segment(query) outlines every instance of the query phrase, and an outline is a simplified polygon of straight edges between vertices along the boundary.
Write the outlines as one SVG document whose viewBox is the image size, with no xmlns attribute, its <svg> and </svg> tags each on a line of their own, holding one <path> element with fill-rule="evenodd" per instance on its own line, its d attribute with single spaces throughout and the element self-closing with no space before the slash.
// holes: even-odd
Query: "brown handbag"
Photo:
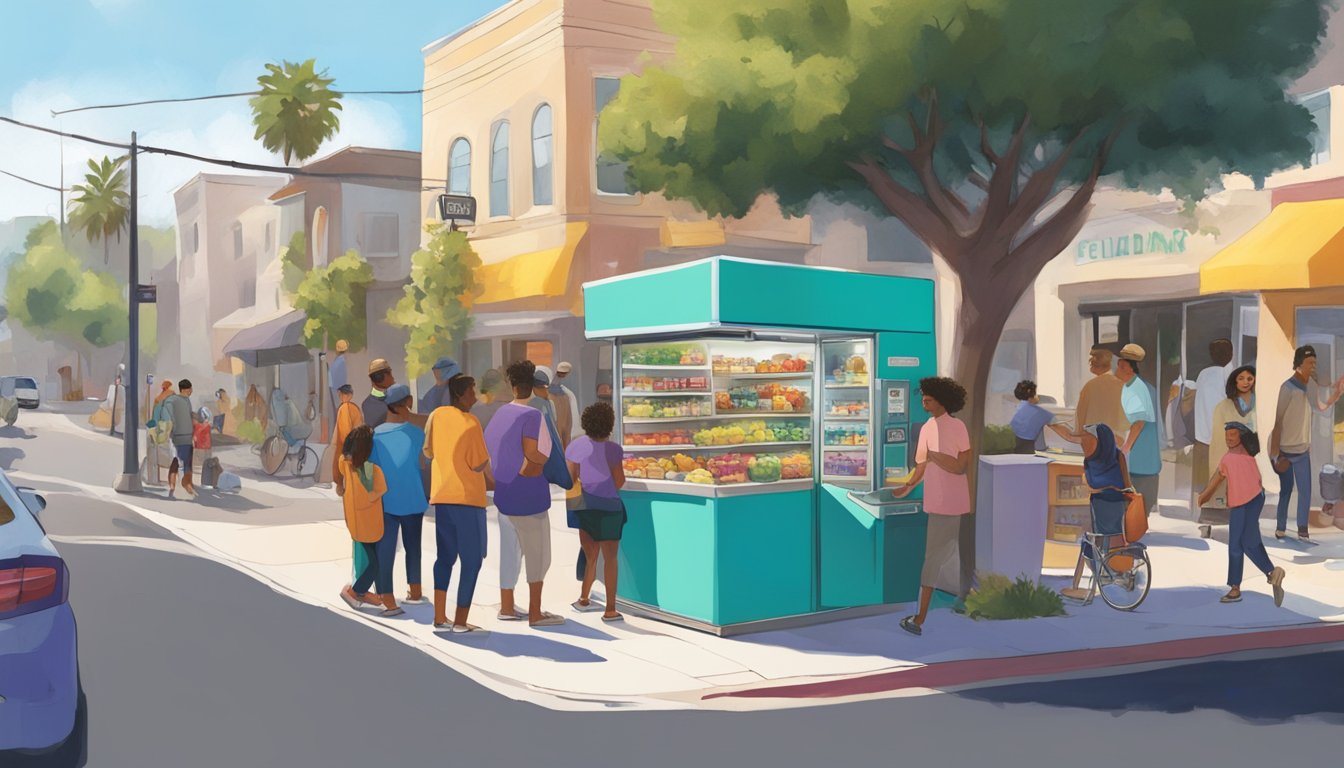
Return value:
<svg viewBox="0 0 1344 768">
<path fill-rule="evenodd" d="M 1147 506 L 1143 495 L 1138 492 L 1127 494 L 1128 504 L 1125 512 L 1124 525 L 1124 539 L 1127 544 L 1137 543 L 1146 533 L 1148 529 L 1148 521 Z"/>
</svg>

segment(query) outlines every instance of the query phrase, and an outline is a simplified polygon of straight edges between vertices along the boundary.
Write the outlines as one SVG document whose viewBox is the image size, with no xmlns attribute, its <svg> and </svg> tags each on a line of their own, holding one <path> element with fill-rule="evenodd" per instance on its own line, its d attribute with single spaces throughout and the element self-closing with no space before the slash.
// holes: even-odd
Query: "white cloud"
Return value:
<svg viewBox="0 0 1344 768">
<path fill-rule="evenodd" d="M 199 155 L 263 164 L 282 165 L 281 159 L 265 151 L 255 139 L 250 113 L 245 99 L 162 105 L 76 113 L 53 119 L 49 110 L 112 101 L 133 101 L 186 91 L 182 85 L 161 80 L 132 92 L 123 80 L 83 79 L 78 81 L 54 80 L 28 82 L 15 93 L 8 113 L 19 120 L 112 141 L 127 142 L 135 129 L 142 144 L 167 147 Z M 200 172 L 247 173 L 184 159 L 145 154 L 139 157 L 140 222 L 162 226 L 173 223 L 172 191 Z M 402 148 L 408 135 L 395 109 L 377 100 L 348 98 L 341 113 L 341 130 L 319 150 L 322 157 L 346 145 Z M 62 164 L 60 138 L 0 123 L 0 168 L 44 183 L 57 184 Z M 0 175 L 0 220 L 22 215 L 59 215 L 58 195 Z M 81 181 L 88 160 L 118 151 L 66 138 L 64 145 L 65 186 Z"/>
</svg>

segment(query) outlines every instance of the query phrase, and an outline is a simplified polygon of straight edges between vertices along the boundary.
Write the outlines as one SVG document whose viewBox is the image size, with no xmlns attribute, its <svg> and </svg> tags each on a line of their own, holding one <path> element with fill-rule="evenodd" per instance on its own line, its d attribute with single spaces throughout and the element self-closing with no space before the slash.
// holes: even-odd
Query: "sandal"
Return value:
<svg viewBox="0 0 1344 768">
<path fill-rule="evenodd" d="M 428 598 L 423 595 L 417 597 L 413 597 L 408 594 L 403 600 L 401 604 L 419 605 L 426 604 L 429 602 Z"/>
<path fill-rule="evenodd" d="M 383 609 L 379 614 L 380 617 L 389 618 L 404 615 L 405 611 L 399 607 Z"/>
<path fill-rule="evenodd" d="M 535 622 L 530 622 L 530 627 L 544 627 L 559 626 L 565 624 L 565 619 L 559 616 L 545 612 L 543 612 L 541 618 Z"/>
<path fill-rule="evenodd" d="M 452 625 L 452 632 L 455 634 L 469 634 L 478 637 L 486 637 L 490 635 L 489 631 L 478 626 L 469 623 L 461 625 Z"/>
<path fill-rule="evenodd" d="M 904 618 L 900 622 L 900 627 L 909 633 L 916 636 L 922 636 L 922 627 L 914 621 L 915 616 L 909 616 Z"/>
<path fill-rule="evenodd" d="M 597 604 L 590 599 L 586 605 L 582 603 L 582 601 L 577 600 L 570 605 L 575 611 L 583 613 L 603 611 L 604 607 Z"/>
<path fill-rule="evenodd" d="M 501 612 L 497 615 L 497 619 L 501 621 L 509 621 L 514 622 L 521 621 L 527 618 L 527 615 L 515 609 L 512 613 L 505 613 Z"/>
<path fill-rule="evenodd" d="M 618 613 L 610 617 L 604 614 L 601 618 L 605 622 L 612 623 L 624 621 L 624 616 Z"/>
</svg>

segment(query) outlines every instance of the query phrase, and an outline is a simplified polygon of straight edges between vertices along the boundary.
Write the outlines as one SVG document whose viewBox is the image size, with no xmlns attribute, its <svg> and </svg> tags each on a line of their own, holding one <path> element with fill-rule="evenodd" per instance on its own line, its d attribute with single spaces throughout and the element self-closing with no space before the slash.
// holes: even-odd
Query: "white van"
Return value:
<svg viewBox="0 0 1344 768">
<path fill-rule="evenodd" d="M 6 376 L 0 378 L 0 396 L 12 398 L 17 401 L 18 407 L 28 409 L 37 409 L 40 405 L 40 394 L 37 382 L 33 378 L 25 376 Z"/>
</svg>

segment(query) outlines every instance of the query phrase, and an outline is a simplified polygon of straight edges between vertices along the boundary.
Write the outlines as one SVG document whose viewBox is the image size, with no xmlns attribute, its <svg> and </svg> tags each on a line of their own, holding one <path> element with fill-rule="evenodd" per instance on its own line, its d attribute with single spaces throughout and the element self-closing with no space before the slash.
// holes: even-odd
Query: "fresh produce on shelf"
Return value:
<svg viewBox="0 0 1344 768">
<path fill-rule="evenodd" d="M 696 446 L 711 446 L 734 445 L 747 442 L 747 433 L 743 427 L 736 425 L 730 426 L 718 426 L 698 431 L 691 437 Z"/>
<path fill-rule="evenodd" d="M 707 416 L 711 415 L 712 409 L 707 401 L 697 398 L 654 400 L 639 398 L 633 398 L 625 402 L 624 415 L 629 418 L 678 418 Z"/>
<path fill-rule="evenodd" d="M 623 390 L 633 392 L 707 392 L 709 388 L 709 381 L 707 377 L 669 377 L 639 376 L 632 375 L 623 377 Z"/>
<path fill-rule="evenodd" d="M 678 452 L 671 458 L 676 467 L 677 471 L 685 473 L 703 467 L 704 463 L 703 459 L 699 460 Z"/>
<path fill-rule="evenodd" d="M 774 438 L 766 442 L 799 442 L 810 441 L 812 436 L 811 427 L 805 422 L 800 420 L 790 421 L 774 421 L 766 423 L 767 436 L 773 432 Z"/>
<path fill-rule="evenodd" d="M 812 370 L 811 360 L 804 357 L 781 353 L 767 360 L 758 361 L 751 357 L 738 358 L 715 355 L 712 360 L 713 372 L 717 374 L 734 373 L 748 374 L 753 373 L 765 374 L 770 373 L 795 373 L 808 372 Z"/>
<path fill-rule="evenodd" d="M 701 484 L 715 484 L 715 478 L 708 470 L 701 468 L 688 473 L 685 478 L 686 482 Z"/>
<path fill-rule="evenodd" d="M 624 437 L 624 445 L 629 446 L 679 446 L 692 444 L 691 430 L 679 429 L 677 430 L 652 432 L 639 434 L 627 433 Z"/>
<path fill-rule="evenodd" d="M 832 373 L 832 383 L 855 385 L 868 384 L 867 360 L 861 355 L 853 355 L 845 361 L 842 368 L 835 369 Z"/>
<path fill-rule="evenodd" d="M 782 475 L 782 463 L 779 457 L 771 455 L 757 455 L 747 461 L 749 479 L 753 482 L 774 482 L 780 480 Z"/>
<path fill-rule="evenodd" d="M 824 456 L 823 470 L 825 474 L 829 475 L 847 477 L 862 477 L 867 475 L 867 457 L 862 454 L 840 453 L 831 453 Z"/>
<path fill-rule="evenodd" d="M 865 402 L 843 401 L 845 402 L 832 402 L 829 407 L 828 411 L 828 415 L 837 416 L 862 416 L 866 417 L 868 414 L 868 404 Z"/>
<path fill-rule="evenodd" d="M 698 345 L 672 345 L 624 347 L 622 359 L 625 364 L 632 365 L 687 366 L 704 366 L 706 358 L 704 348 Z"/>
<path fill-rule="evenodd" d="M 862 424 L 846 424 L 827 424 L 824 428 L 824 444 L 828 446 L 868 446 L 867 426 Z"/>
<path fill-rule="evenodd" d="M 804 479 L 811 478 L 813 473 L 812 459 L 810 454 L 805 452 L 799 452 L 784 456 L 781 460 L 781 479 Z"/>
<path fill-rule="evenodd" d="M 753 457 L 749 454 L 728 453 L 720 456 L 711 457 L 707 463 L 707 469 L 717 480 L 721 484 L 741 483 L 747 481 L 747 462 Z"/>
<path fill-rule="evenodd" d="M 765 385 L 731 387 L 727 392 L 716 392 L 715 397 L 716 408 L 721 412 L 742 410 L 749 411 L 799 412 L 806 412 L 809 407 L 809 399 L 807 393 L 795 387 L 782 386 L 778 384 L 764 384 Z"/>
</svg>

